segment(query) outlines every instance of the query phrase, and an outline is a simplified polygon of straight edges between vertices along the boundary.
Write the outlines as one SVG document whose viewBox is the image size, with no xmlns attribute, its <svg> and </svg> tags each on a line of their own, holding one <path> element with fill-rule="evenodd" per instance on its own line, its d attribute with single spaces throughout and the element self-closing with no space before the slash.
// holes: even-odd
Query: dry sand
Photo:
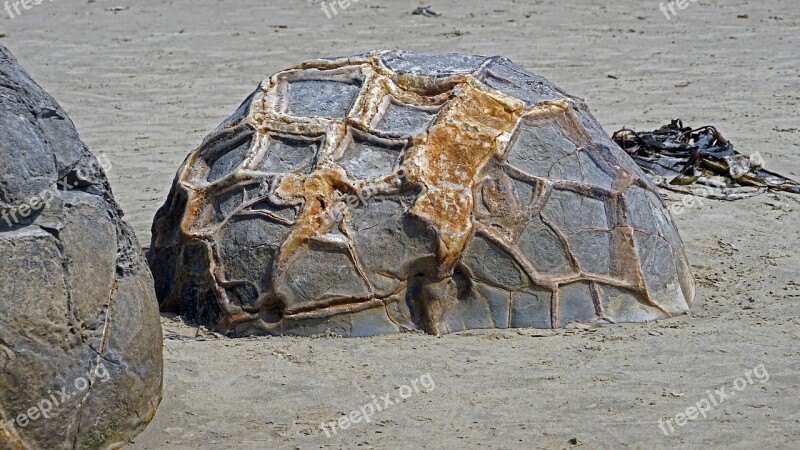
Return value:
<svg viewBox="0 0 800 450">
<path fill-rule="evenodd" d="M 797 448 L 800 441 L 800 252 L 800 198 L 766 195 L 734 203 L 708 201 L 676 217 L 700 286 L 692 315 L 657 323 L 544 333 L 493 331 L 446 336 L 400 335 L 366 339 L 220 339 L 165 316 L 166 383 L 164 400 L 153 424 L 129 447 L 135 449 L 234 448 L 703 448 Z M 576 0 L 431 1 L 438 18 L 410 15 L 419 3 L 409 0 L 362 0 L 329 20 L 316 2 L 259 0 L 133 0 L 46 1 L 14 19 L 0 18 L 0 39 L 46 89 L 58 98 L 95 154 L 106 155 L 114 166 L 109 174 L 115 193 L 144 244 L 149 240 L 149 224 L 182 160 L 267 74 L 310 58 L 396 47 L 430 53 L 455 51 L 506 56 L 560 84 L 568 92 L 584 97 L 608 131 L 627 125 L 648 129 L 676 116 L 696 125 L 714 124 L 745 153 L 760 152 L 770 168 L 800 179 L 800 4 L 795 0 L 693 2 L 670 21 L 658 10 L 658 1 L 580 2 Z M 428 372 L 436 384 L 434 391 L 417 394 L 329 438 L 318 428 L 322 421 L 331 421 Z M 675 416 L 722 386 L 730 393 L 735 380 L 762 362 L 770 380 L 762 384 L 758 379 L 707 413 L 665 437 L 657 421 Z"/>
</svg>

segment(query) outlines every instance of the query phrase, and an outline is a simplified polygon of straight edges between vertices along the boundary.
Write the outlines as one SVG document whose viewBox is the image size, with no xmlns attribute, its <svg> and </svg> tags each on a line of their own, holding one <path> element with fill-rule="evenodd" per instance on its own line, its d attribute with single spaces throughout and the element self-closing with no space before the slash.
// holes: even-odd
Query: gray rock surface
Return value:
<svg viewBox="0 0 800 450">
<path fill-rule="evenodd" d="M 75 128 L 61 107 L 31 79 L 5 47 L 0 46 L 0 247 L 0 433 L 0 448 L 48 449 L 115 448 L 125 444 L 150 422 L 161 399 L 163 366 L 161 329 L 152 277 L 134 233 L 122 219 L 123 214 L 113 197 L 101 165 L 82 143 Z"/>
<path fill-rule="evenodd" d="M 505 58 L 450 54 L 433 56 L 393 50 L 337 59 L 313 60 L 272 76 L 188 158 L 179 171 L 167 201 L 155 218 L 150 259 L 162 308 L 234 336 L 257 334 L 335 334 L 357 336 L 416 330 L 437 334 L 476 328 L 538 327 L 555 328 L 574 322 L 614 322 L 654 320 L 686 313 L 694 296 L 694 283 L 679 236 L 657 192 L 635 163 L 610 140 L 581 100 L 568 95 L 542 77 L 524 70 Z"/>
</svg>

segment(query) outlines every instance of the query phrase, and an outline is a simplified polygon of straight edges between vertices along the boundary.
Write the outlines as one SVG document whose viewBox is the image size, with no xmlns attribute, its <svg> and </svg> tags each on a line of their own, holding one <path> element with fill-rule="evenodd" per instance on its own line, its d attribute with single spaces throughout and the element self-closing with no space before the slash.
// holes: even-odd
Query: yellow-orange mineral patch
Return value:
<svg viewBox="0 0 800 450">
<path fill-rule="evenodd" d="M 448 104 L 438 120 L 430 129 L 427 140 L 409 150 L 405 164 L 410 179 L 424 184 L 428 188 L 417 200 L 411 212 L 424 220 L 437 231 L 439 243 L 440 276 L 450 272 L 456 263 L 473 227 L 472 217 L 473 205 L 472 187 L 477 181 L 478 174 L 491 157 L 501 157 L 510 136 L 520 119 L 521 111 L 484 91 L 469 84 L 460 86 L 458 96 Z"/>
</svg>

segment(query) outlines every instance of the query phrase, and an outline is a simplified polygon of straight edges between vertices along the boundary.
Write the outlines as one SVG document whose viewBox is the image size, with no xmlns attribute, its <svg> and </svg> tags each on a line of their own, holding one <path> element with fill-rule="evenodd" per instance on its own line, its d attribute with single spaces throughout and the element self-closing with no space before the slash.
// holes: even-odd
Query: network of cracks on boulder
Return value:
<svg viewBox="0 0 800 450">
<path fill-rule="evenodd" d="M 266 82 L 247 116 L 234 122 L 198 150 L 183 183 L 202 195 L 190 222 L 190 234 L 208 250 L 208 264 L 227 329 L 233 334 L 274 333 L 316 334 L 329 330 L 348 337 L 419 329 L 436 334 L 475 328 L 558 328 L 573 321 L 637 322 L 682 314 L 688 307 L 691 278 L 677 231 L 651 187 L 620 164 L 614 154 L 585 130 L 585 113 L 565 102 L 558 107 L 522 107 L 472 78 L 402 81 L 366 62 L 355 66 L 306 68 L 279 73 Z M 436 163 L 432 135 L 453 124 L 458 115 L 475 114 L 470 104 L 456 102 L 474 89 L 473 103 L 486 96 L 517 110 L 514 121 L 505 124 L 508 140 L 497 142 L 498 149 L 471 166 L 474 171 L 453 189 L 453 179 L 438 178 L 437 185 L 424 177 L 425 169 Z M 415 210 L 421 197 L 460 193 L 441 201 L 467 202 L 469 225 L 454 231 L 467 232 L 463 240 L 445 236 L 454 230 Z M 467 142 L 447 142 L 462 151 L 461 159 L 479 158 Z M 445 243 L 461 245 L 448 251 L 458 256 L 447 264 L 442 248 Z"/>
</svg>

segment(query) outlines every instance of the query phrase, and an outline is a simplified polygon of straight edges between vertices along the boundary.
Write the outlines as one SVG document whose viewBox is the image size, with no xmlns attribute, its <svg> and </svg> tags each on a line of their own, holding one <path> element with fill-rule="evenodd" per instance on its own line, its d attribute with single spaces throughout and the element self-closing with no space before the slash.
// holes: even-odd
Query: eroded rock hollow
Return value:
<svg viewBox="0 0 800 450">
<path fill-rule="evenodd" d="M 149 267 L 133 232 L 122 219 L 122 211 L 116 203 L 100 163 L 86 148 L 64 110 L 29 77 L 6 48 L 0 45 L 0 265 L 0 448 L 25 449 L 119 448 L 141 431 L 154 415 L 162 394 L 162 338 L 159 311 Z"/>
<path fill-rule="evenodd" d="M 344 58 L 310 61 L 271 76 L 184 161 L 166 203 L 155 218 L 150 259 L 161 307 L 232 335 L 336 333 L 345 336 L 364 336 L 414 330 L 437 334 L 476 328 L 538 327 L 557 328 L 574 321 L 639 322 L 686 313 L 694 294 L 694 283 L 678 233 L 653 184 L 602 129 L 581 100 L 565 93 L 542 77 L 528 72 L 504 58 L 457 55 L 428 56 L 392 50 Z"/>
</svg>

